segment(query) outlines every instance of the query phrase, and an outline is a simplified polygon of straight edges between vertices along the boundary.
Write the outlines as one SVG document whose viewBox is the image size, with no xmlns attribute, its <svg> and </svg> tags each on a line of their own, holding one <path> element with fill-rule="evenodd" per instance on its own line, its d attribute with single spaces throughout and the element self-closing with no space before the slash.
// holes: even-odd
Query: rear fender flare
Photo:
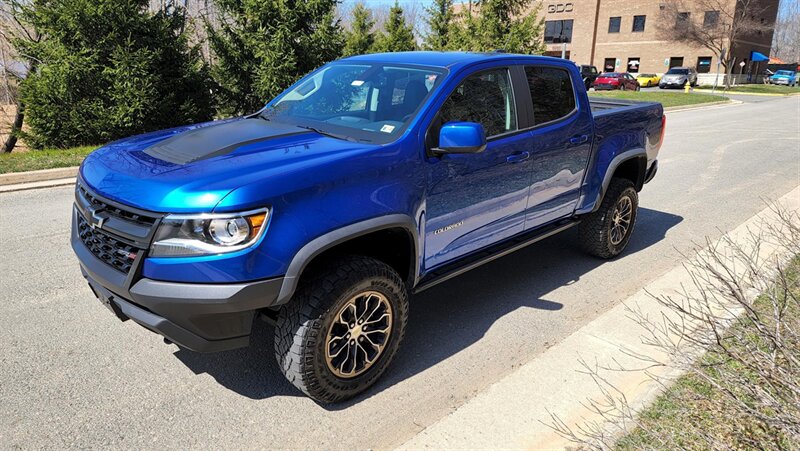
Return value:
<svg viewBox="0 0 800 451">
<path fill-rule="evenodd" d="M 644 183 L 645 174 L 647 169 L 647 154 L 644 148 L 635 148 L 623 152 L 615 156 L 609 164 L 604 176 L 601 189 L 591 211 L 597 211 L 601 204 L 609 186 L 614 174 L 621 164 L 637 158 L 640 162 L 639 172 L 638 176 L 639 180 L 634 183 L 638 192 Z"/>
</svg>

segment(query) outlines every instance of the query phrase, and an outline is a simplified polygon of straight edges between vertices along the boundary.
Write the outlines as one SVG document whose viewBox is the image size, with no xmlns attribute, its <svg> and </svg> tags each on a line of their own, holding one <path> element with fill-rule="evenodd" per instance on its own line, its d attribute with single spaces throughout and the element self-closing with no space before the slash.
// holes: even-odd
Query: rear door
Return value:
<svg viewBox="0 0 800 451">
<path fill-rule="evenodd" d="M 532 180 L 526 212 L 525 229 L 531 229 L 572 215 L 578 202 L 580 188 L 591 152 L 593 132 L 593 122 L 589 106 L 580 104 L 578 99 L 586 99 L 586 96 L 578 96 L 582 81 L 574 79 L 573 72 L 562 66 L 554 65 L 526 65 L 524 70 L 533 113 L 532 135 L 529 147 L 532 154 Z"/>
<path fill-rule="evenodd" d="M 428 149 L 438 146 L 438 135 L 442 124 L 458 121 L 476 122 L 482 124 L 487 137 L 487 147 L 483 152 L 475 154 L 450 154 L 437 157 L 429 155 L 426 163 L 428 174 L 425 221 L 425 269 L 430 269 L 521 232 L 524 225 L 524 212 L 528 197 L 531 173 L 530 133 L 520 130 L 520 122 L 526 123 L 527 106 L 521 108 L 512 85 L 512 68 L 503 66 L 474 72 L 462 79 L 441 107 L 427 132 Z"/>
</svg>

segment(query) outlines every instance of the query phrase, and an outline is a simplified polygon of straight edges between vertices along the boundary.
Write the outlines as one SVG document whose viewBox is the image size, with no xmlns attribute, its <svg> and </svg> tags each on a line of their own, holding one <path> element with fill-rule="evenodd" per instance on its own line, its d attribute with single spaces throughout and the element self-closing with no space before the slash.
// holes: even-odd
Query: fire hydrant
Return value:
<svg viewBox="0 0 800 451">
<path fill-rule="evenodd" d="M 688 94 L 690 92 L 691 86 L 688 82 L 684 85 L 684 92 Z"/>
</svg>

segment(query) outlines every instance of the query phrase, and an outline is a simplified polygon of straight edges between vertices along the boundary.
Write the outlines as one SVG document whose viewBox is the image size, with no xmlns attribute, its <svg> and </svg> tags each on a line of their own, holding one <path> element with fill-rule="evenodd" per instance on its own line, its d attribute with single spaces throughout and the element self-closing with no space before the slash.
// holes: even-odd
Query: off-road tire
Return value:
<svg viewBox="0 0 800 451">
<path fill-rule="evenodd" d="M 383 262 L 363 256 L 348 256 L 332 260 L 308 270 L 292 300 L 280 310 L 276 323 L 274 345 L 276 358 L 280 368 L 288 380 L 301 391 L 316 401 L 324 404 L 339 402 L 354 397 L 374 384 L 390 363 L 403 339 L 408 317 L 408 295 L 406 287 L 397 272 Z M 392 308 L 392 321 L 388 341 L 378 359 L 364 373 L 352 378 L 340 378 L 333 373 L 328 366 L 325 355 L 326 338 L 330 325 L 340 308 L 359 293 L 366 291 L 376 291 L 385 296 Z"/>
<path fill-rule="evenodd" d="M 619 255 L 626 247 L 634 230 L 638 207 L 638 195 L 632 182 L 628 179 L 612 178 L 599 209 L 583 218 L 578 227 L 580 242 L 585 251 L 594 256 L 605 259 L 610 259 Z M 622 241 L 616 244 L 612 242 L 611 231 L 615 209 L 620 199 L 626 196 L 630 198 L 632 209 L 630 223 Z"/>
</svg>

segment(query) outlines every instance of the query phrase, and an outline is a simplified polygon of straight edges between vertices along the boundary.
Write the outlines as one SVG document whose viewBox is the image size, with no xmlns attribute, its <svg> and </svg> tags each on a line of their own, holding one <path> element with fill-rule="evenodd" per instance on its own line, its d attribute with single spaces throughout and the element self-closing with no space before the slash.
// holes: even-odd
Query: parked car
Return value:
<svg viewBox="0 0 800 451">
<path fill-rule="evenodd" d="M 598 76 L 598 71 L 595 66 L 587 65 L 580 65 L 581 76 L 584 82 L 585 89 L 588 91 Z"/>
<path fill-rule="evenodd" d="M 636 75 L 636 79 L 642 87 L 646 87 L 657 86 L 662 78 L 657 74 L 650 74 L 640 74 Z"/>
<path fill-rule="evenodd" d="M 697 84 L 697 73 L 694 68 L 684 67 L 672 67 L 661 78 L 659 85 L 659 89 L 672 88 L 683 88 L 688 83 L 691 87 L 695 87 Z"/>
<path fill-rule="evenodd" d="M 121 321 L 130 319 L 183 348 L 206 353 L 248 346 L 255 317 L 274 323 L 274 349 L 279 368 L 297 388 L 321 403 L 348 399 L 370 387 L 387 368 L 403 338 L 409 318 L 409 296 L 559 232 L 576 227 L 581 245 L 591 254 L 606 260 L 620 255 L 627 246 L 637 218 L 638 192 L 655 176 L 665 126 L 661 104 L 588 100 L 578 67 L 558 58 L 506 54 L 408 52 L 358 56 L 332 62 L 304 77 L 255 114 L 145 134 L 111 143 L 90 154 L 80 166 L 75 192 L 71 243 L 93 294 Z"/>
<path fill-rule="evenodd" d="M 598 76 L 593 85 L 596 91 L 609 90 L 629 90 L 638 91 L 640 90 L 640 86 L 637 80 L 629 73 L 621 73 L 612 72 L 608 73 L 603 73 Z"/>
<path fill-rule="evenodd" d="M 797 84 L 797 73 L 792 71 L 786 70 L 779 70 L 768 79 L 771 84 L 781 85 L 785 85 L 793 87 Z"/>
</svg>

